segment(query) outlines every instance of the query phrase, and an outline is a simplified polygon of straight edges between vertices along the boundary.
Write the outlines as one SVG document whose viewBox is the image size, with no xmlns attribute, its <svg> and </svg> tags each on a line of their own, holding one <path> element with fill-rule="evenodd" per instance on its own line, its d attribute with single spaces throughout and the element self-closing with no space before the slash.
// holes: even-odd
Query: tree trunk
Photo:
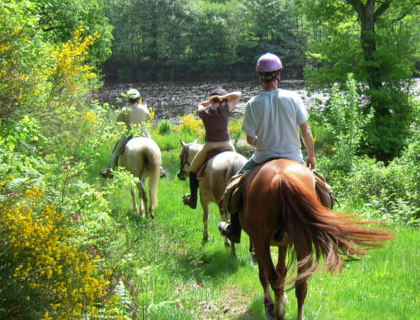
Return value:
<svg viewBox="0 0 420 320">
<path fill-rule="evenodd" d="M 376 45 L 376 36 L 374 20 L 374 10 L 373 6 L 368 6 L 370 2 L 369 2 L 361 16 L 360 14 L 361 32 L 361 46 L 363 51 L 364 57 L 366 64 L 366 68 L 368 79 L 367 78 L 368 84 L 370 89 L 376 89 L 382 86 L 380 74 L 380 70 L 375 59 Z M 373 3 L 375 1 L 370 1 Z"/>
<path fill-rule="evenodd" d="M 375 24 L 377 17 L 377 11 L 375 14 L 375 4 L 376 0 L 367 0 L 366 4 L 364 4 L 359 0 L 347 0 L 348 3 L 351 4 L 356 11 L 360 20 L 361 30 L 360 37 L 361 43 L 361 47 L 363 51 L 365 63 L 366 63 L 367 81 L 370 89 L 376 89 L 382 86 L 380 75 L 380 70 L 375 60 L 376 44 L 376 39 Z"/>
</svg>

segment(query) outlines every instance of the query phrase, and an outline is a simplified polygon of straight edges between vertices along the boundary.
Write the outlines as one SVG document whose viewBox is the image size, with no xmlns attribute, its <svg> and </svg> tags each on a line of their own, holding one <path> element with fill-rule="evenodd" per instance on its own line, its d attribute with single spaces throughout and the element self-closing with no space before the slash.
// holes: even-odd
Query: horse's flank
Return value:
<svg viewBox="0 0 420 320">
<path fill-rule="evenodd" d="M 245 159 L 236 153 L 231 151 L 227 151 L 222 153 L 221 153 L 208 161 L 204 176 L 199 179 L 200 183 L 200 194 L 204 201 L 209 202 L 213 202 L 220 204 L 223 195 L 228 181 L 243 165 Z"/>
</svg>

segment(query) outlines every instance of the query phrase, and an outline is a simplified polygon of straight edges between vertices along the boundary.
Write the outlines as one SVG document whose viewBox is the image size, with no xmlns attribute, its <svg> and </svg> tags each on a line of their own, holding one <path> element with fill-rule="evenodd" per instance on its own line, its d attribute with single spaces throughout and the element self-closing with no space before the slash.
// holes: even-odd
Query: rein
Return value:
<svg viewBox="0 0 420 320">
<path fill-rule="evenodd" d="M 184 170 L 184 166 L 186 165 L 190 166 L 191 164 L 188 160 L 189 145 L 187 145 L 183 147 L 181 154 L 180 172 L 185 172 Z"/>
</svg>

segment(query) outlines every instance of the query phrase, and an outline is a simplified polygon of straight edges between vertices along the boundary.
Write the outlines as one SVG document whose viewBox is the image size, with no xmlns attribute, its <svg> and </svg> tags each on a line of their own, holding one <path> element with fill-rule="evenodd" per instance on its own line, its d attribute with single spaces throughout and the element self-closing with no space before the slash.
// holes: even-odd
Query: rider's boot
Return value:
<svg viewBox="0 0 420 320">
<path fill-rule="evenodd" d="M 221 234 L 225 236 L 231 241 L 234 243 L 240 243 L 241 232 L 241 228 L 239 220 L 239 214 L 240 213 L 236 212 L 235 213 L 231 213 L 231 218 L 230 223 L 226 222 L 223 221 L 219 223 L 218 228 Z"/>
<path fill-rule="evenodd" d="M 183 198 L 183 203 L 194 209 L 197 207 L 197 193 L 199 185 L 199 184 L 196 173 L 190 172 L 189 176 L 190 188 L 190 194 L 185 194 Z"/>
</svg>

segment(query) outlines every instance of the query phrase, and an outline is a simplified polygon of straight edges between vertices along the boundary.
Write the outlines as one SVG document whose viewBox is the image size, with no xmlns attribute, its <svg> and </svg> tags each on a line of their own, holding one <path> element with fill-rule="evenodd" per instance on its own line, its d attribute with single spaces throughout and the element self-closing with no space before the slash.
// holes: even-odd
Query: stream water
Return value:
<svg viewBox="0 0 420 320">
<path fill-rule="evenodd" d="M 256 81 L 232 81 L 228 82 L 210 81 L 208 82 L 164 82 L 142 83 L 131 83 L 107 85 L 103 87 L 100 91 L 96 93 L 96 98 L 102 103 L 106 102 L 118 107 L 122 106 L 121 95 L 130 88 L 135 88 L 139 90 L 143 97 L 143 101 L 147 104 L 149 109 L 155 111 L 155 120 L 169 119 L 176 123 L 179 121 L 180 117 L 186 114 L 194 112 L 201 101 L 207 100 L 212 90 L 218 87 L 223 87 L 227 92 L 236 91 L 241 91 L 243 96 L 232 114 L 233 118 L 242 117 L 246 102 L 253 96 L 257 94 L 261 91 L 261 85 Z M 314 94 L 309 96 L 304 88 L 304 81 L 300 80 L 291 80 L 289 81 L 282 81 L 281 87 L 285 89 L 294 90 L 298 91 L 301 96 L 304 100 L 308 108 L 315 104 L 314 100 L 323 97 L 319 94 Z"/>
<path fill-rule="evenodd" d="M 186 114 L 194 112 L 201 101 L 207 100 L 212 90 L 218 87 L 222 87 L 227 91 L 241 91 L 243 96 L 232 114 L 232 118 L 239 118 L 243 115 L 246 102 L 253 96 L 261 92 L 261 84 L 256 80 L 254 81 L 231 81 L 175 82 L 130 83 L 106 85 L 100 91 L 96 93 L 96 99 L 103 103 L 107 102 L 117 107 L 121 107 L 123 102 L 117 100 L 121 100 L 121 94 L 125 92 L 130 88 L 135 88 L 139 90 L 143 97 L 143 101 L 147 104 L 149 109 L 154 111 L 156 120 L 168 119 L 177 124 L 181 117 Z M 324 93 L 317 92 L 309 94 L 305 88 L 303 80 L 282 80 L 280 84 L 281 88 L 297 91 L 302 98 L 307 108 L 311 108 L 316 106 L 318 100 L 324 100 L 328 97 Z M 420 80 L 415 78 L 415 84 L 412 90 L 418 95 L 420 87 Z"/>
</svg>

